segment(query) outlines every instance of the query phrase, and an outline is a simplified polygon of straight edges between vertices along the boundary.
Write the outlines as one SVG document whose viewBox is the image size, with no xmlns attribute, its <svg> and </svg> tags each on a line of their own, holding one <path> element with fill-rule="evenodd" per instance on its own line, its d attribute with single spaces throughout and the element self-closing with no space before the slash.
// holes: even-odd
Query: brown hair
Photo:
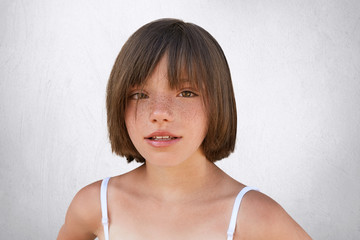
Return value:
<svg viewBox="0 0 360 240">
<path fill-rule="evenodd" d="M 134 33 L 123 46 L 113 66 L 107 87 L 107 97 L 106 101 L 108 130 L 112 151 L 121 156 L 125 156 L 129 163 L 133 160 L 144 162 L 145 160 L 136 149 L 130 139 L 125 123 L 125 110 L 127 102 L 128 90 L 134 86 L 142 86 L 163 56 L 168 57 L 168 76 L 170 87 L 174 88 L 181 85 L 181 77 L 185 75 L 191 83 L 198 87 L 203 98 L 208 117 L 208 132 L 202 144 L 203 151 L 207 159 L 213 162 L 228 156 L 234 150 L 237 127 L 237 118 L 235 101 L 229 68 L 224 53 L 215 39 L 204 29 L 194 24 L 175 19 L 161 19 L 146 24 Z"/>
</svg>

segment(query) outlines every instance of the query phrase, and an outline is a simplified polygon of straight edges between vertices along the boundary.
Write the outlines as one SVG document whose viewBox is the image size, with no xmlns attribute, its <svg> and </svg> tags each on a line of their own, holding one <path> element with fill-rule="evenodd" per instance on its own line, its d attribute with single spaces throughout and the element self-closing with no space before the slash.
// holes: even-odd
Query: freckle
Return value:
<svg viewBox="0 0 360 240">
<path fill-rule="evenodd" d="M 183 118 L 185 121 L 190 122 L 197 118 L 198 112 L 196 108 L 189 108 L 189 107 L 188 103 L 184 102 L 180 102 L 177 107 L 178 107 L 179 111 L 178 112 L 179 116 Z"/>
</svg>

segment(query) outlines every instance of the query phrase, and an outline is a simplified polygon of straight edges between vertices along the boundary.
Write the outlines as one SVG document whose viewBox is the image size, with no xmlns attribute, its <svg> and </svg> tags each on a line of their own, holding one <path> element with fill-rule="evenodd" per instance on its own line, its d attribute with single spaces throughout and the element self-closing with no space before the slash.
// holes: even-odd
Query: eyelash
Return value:
<svg viewBox="0 0 360 240">
<path fill-rule="evenodd" d="M 146 94 L 142 92 L 137 92 L 132 94 L 128 97 L 131 99 L 138 100 L 142 99 L 146 99 L 150 97 Z M 190 98 L 198 96 L 199 95 L 191 91 L 187 90 L 180 92 L 177 96 L 186 98 Z M 185 96 L 186 95 L 188 96 Z"/>
<path fill-rule="evenodd" d="M 177 96 L 188 98 L 199 96 L 197 94 L 191 91 L 187 90 L 183 91 Z M 190 94 L 190 96 L 184 96 L 184 92 L 186 94 Z"/>
<path fill-rule="evenodd" d="M 130 95 L 130 99 L 138 100 L 142 99 L 146 99 L 150 97 L 149 96 L 142 92 L 136 92 L 138 93 L 134 93 Z"/>
</svg>

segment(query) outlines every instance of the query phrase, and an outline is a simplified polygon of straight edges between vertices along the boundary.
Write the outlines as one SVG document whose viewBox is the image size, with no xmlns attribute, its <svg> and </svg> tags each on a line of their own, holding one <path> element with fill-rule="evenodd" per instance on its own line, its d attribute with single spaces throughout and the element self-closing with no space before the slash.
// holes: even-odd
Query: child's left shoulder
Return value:
<svg viewBox="0 0 360 240">
<path fill-rule="evenodd" d="M 290 216 L 277 202 L 263 193 L 256 191 L 250 191 L 245 195 L 241 204 L 240 212 L 237 223 L 240 230 L 239 232 L 245 233 L 245 239 L 265 239 L 269 240 L 274 239 L 311 239 L 306 233 Z"/>
</svg>

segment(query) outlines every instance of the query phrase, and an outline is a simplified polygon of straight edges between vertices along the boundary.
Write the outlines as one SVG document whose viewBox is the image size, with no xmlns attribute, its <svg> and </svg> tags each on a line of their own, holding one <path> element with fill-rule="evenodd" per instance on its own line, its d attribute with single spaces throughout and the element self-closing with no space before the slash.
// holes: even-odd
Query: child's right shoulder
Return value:
<svg viewBox="0 0 360 240">
<path fill-rule="evenodd" d="M 71 202 L 66 214 L 65 222 L 60 231 L 58 239 L 94 239 L 102 225 L 101 218 L 100 190 L 102 180 L 100 180 L 86 186 L 79 190 L 76 194 Z"/>
<path fill-rule="evenodd" d="M 77 192 L 72 201 L 68 209 L 73 211 L 80 216 L 84 216 L 88 219 L 92 219 L 97 216 L 101 216 L 100 193 L 101 184 L 102 180 L 99 180 L 84 187 Z"/>
</svg>

